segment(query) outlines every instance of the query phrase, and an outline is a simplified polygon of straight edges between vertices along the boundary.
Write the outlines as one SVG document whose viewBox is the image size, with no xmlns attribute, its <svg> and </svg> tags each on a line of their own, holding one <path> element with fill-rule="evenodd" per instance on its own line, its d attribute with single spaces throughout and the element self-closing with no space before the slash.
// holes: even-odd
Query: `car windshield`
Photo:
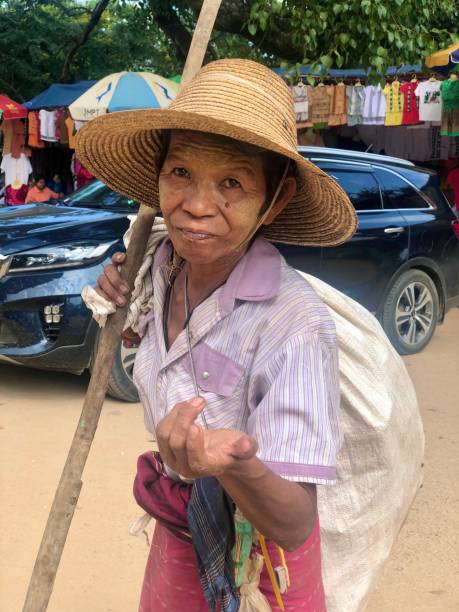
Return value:
<svg viewBox="0 0 459 612">
<path fill-rule="evenodd" d="M 64 200 L 65 204 L 69 205 L 89 203 L 101 203 L 107 195 L 113 194 L 116 195 L 110 188 L 98 180 L 94 180 L 74 192 Z"/>
</svg>

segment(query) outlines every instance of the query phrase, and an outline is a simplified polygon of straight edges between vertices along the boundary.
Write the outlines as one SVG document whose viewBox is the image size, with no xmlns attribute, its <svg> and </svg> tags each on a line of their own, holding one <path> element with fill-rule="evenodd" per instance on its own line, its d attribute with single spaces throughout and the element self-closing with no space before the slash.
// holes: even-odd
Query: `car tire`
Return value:
<svg viewBox="0 0 459 612">
<path fill-rule="evenodd" d="M 115 358 L 111 374 L 109 380 L 107 392 L 113 398 L 128 402 L 139 402 L 139 397 L 138 392 L 133 380 L 132 374 L 133 370 L 135 355 L 138 348 L 126 348 L 121 340 L 117 346 Z M 94 347 L 92 363 L 93 365 L 97 350 L 100 333 Z"/>
<path fill-rule="evenodd" d="M 392 286 L 385 300 L 382 315 L 382 324 L 392 344 L 400 354 L 407 355 L 419 352 L 429 343 L 435 331 L 439 316 L 439 301 L 438 292 L 434 282 L 424 271 L 413 269 L 405 272 L 398 277 Z"/>
</svg>

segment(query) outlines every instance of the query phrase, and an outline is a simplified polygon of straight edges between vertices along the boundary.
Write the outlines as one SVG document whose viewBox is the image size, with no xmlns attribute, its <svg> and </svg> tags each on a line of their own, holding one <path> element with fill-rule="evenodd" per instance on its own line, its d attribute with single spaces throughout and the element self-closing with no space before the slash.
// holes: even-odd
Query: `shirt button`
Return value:
<svg viewBox="0 0 459 612">
<path fill-rule="evenodd" d="M 206 380 L 210 377 L 210 373 L 208 371 L 204 371 L 202 374 L 202 378 L 205 380 Z"/>
</svg>

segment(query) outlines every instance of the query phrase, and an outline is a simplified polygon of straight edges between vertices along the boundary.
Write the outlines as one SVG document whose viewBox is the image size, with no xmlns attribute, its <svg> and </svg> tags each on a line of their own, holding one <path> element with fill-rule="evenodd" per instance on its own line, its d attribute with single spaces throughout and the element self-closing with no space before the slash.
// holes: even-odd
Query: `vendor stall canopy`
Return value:
<svg viewBox="0 0 459 612">
<path fill-rule="evenodd" d="M 26 107 L 19 104 L 14 101 L 7 96 L 3 95 L 0 95 L 0 119 L 7 120 L 18 119 L 22 119 L 27 117 L 28 111 Z"/>
<path fill-rule="evenodd" d="M 176 96 L 180 85 L 174 81 L 153 73 L 143 72 L 121 72 L 109 75 L 100 80 L 70 105 L 69 110 L 73 119 L 77 121 L 87 121 L 104 114 L 120 111 L 167 107 Z"/>
<path fill-rule="evenodd" d="M 23 105 L 29 110 L 39 110 L 43 109 L 52 110 L 60 108 L 67 107 L 97 82 L 94 80 L 88 80 L 72 84 L 54 84 Z"/>
<path fill-rule="evenodd" d="M 446 76 L 450 72 L 459 72 L 459 40 L 457 42 L 444 49 L 438 51 L 426 58 L 425 62 L 428 67 L 437 72 Z"/>
</svg>

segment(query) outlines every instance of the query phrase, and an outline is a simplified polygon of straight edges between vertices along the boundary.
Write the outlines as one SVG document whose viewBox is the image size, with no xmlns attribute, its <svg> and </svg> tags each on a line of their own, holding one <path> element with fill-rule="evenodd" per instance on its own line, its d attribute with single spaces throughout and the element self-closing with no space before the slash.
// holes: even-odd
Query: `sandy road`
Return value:
<svg viewBox="0 0 459 612">
<path fill-rule="evenodd" d="M 459 610 L 459 570 L 457 562 L 459 521 L 458 517 L 459 433 L 459 309 L 453 309 L 424 353 L 405 359 L 419 396 L 427 437 L 424 486 L 418 496 L 368 608 L 370 612 L 443 612 Z M 28 581 L 54 492 L 79 415 L 88 379 L 60 374 L 38 372 L 0 364 L 0 611 L 17 612 L 21 610 Z M 130 493 L 136 457 L 151 446 L 143 426 L 141 407 L 110 400 L 105 404 L 97 434 L 84 475 L 84 484 L 63 556 L 48 612 L 135 612 L 147 550 L 144 538 L 134 538 L 128 534 L 129 524 L 140 514 Z"/>
</svg>

